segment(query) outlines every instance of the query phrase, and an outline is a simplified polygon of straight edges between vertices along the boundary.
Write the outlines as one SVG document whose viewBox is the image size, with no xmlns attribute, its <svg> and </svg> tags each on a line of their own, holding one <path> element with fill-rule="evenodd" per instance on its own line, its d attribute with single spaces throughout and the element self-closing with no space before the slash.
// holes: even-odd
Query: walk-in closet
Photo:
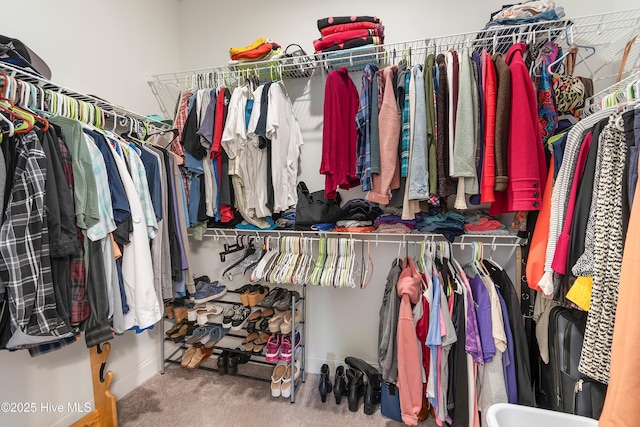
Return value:
<svg viewBox="0 0 640 427">
<path fill-rule="evenodd" d="M 530 0 L 515 4 L 472 1 L 384 4 L 359 1 L 299 4 L 288 2 L 225 4 L 203 0 L 34 1 L 27 5 L 0 0 L 5 13 L 0 38 L 0 388 L 0 426 L 144 426 L 167 425 L 326 426 L 415 425 L 443 427 L 567 426 L 636 427 L 640 417 L 637 307 L 636 267 L 640 125 L 640 10 L 634 1 Z"/>
</svg>

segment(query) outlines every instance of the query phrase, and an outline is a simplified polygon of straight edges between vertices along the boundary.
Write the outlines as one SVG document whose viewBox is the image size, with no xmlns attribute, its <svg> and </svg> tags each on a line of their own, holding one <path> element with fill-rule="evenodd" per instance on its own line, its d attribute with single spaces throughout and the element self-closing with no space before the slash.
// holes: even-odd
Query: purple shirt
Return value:
<svg viewBox="0 0 640 427">
<path fill-rule="evenodd" d="M 496 353 L 496 349 L 492 333 L 491 305 L 489 293 L 480 277 L 477 275 L 469 280 L 474 300 L 476 304 L 476 315 L 482 349 L 483 358 L 485 362 L 490 362 Z"/>
<path fill-rule="evenodd" d="M 510 327 L 508 313 L 505 302 L 501 294 L 498 292 L 498 297 L 500 301 L 505 333 L 507 342 L 507 350 L 503 354 L 503 366 L 505 373 L 507 395 L 508 397 L 508 403 L 517 404 L 518 402 L 515 361 L 513 337 Z"/>
<path fill-rule="evenodd" d="M 471 355 L 475 363 L 482 365 L 484 361 L 478 326 L 475 309 L 474 308 L 474 300 L 468 288 L 465 285 L 463 290 L 466 294 L 468 303 L 467 305 L 466 326 L 465 349 L 467 353 Z"/>
</svg>

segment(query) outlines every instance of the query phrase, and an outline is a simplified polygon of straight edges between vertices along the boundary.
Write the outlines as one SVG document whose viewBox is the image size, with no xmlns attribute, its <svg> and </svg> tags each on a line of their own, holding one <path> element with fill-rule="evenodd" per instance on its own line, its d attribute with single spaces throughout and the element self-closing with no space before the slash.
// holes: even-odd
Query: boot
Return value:
<svg viewBox="0 0 640 427">
<path fill-rule="evenodd" d="M 366 415 L 371 415 L 375 412 L 376 406 L 380 403 L 381 389 L 380 375 L 376 368 L 361 359 L 353 357 L 347 357 L 344 362 L 354 369 L 362 371 L 367 378 L 367 382 L 366 389 L 364 393 L 364 411 Z"/>
<path fill-rule="evenodd" d="M 241 364 L 245 364 L 249 362 L 251 355 L 244 353 L 230 353 L 228 359 L 228 370 L 231 375 L 236 375 L 237 371 L 237 366 Z"/>
<path fill-rule="evenodd" d="M 345 373 L 344 366 L 338 366 L 336 370 L 335 378 L 335 382 L 333 390 L 336 404 L 340 404 L 342 397 L 348 395 L 347 380 Z"/>
<path fill-rule="evenodd" d="M 353 412 L 357 412 L 359 408 L 359 402 L 364 393 L 363 372 L 359 370 L 350 368 L 347 370 L 348 388 L 348 403 L 349 411 Z"/>
<path fill-rule="evenodd" d="M 217 363 L 218 371 L 220 375 L 223 375 L 228 373 L 228 361 L 229 353 L 225 350 L 218 356 Z"/>
<path fill-rule="evenodd" d="M 325 403 L 327 395 L 332 392 L 332 386 L 330 378 L 330 373 L 329 368 L 327 364 L 323 364 L 321 368 L 320 381 L 318 387 L 322 402 Z"/>
</svg>

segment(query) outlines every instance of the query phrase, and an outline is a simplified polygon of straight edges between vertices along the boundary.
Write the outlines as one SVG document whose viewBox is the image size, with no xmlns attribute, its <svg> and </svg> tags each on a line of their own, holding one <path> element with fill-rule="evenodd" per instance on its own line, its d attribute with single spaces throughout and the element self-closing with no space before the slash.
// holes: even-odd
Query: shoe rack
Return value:
<svg viewBox="0 0 640 427">
<path fill-rule="evenodd" d="M 289 290 L 296 290 L 301 295 L 298 299 L 293 292 L 291 298 L 292 321 L 290 334 L 277 333 L 281 335 L 290 335 L 292 346 L 291 360 L 286 363 L 290 368 L 293 376 L 297 362 L 299 366 L 301 383 L 305 383 L 306 345 L 306 285 L 279 284 L 278 286 Z M 236 355 L 250 354 L 250 359 L 247 363 L 258 365 L 275 367 L 279 363 L 284 363 L 280 361 L 267 361 L 265 357 L 266 351 L 266 344 L 260 354 L 244 351 L 241 347 L 241 342 L 248 334 L 245 324 L 241 330 L 237 331 L 229 330 L 220 341 L 215 344 L 210 359 L 216 358 L 216 363 L 206 362 L 199 365 L 196 369 L 214 372 L 218 372 L 217 361 L 223 352 Z M 184 354 L 190 346 L 184 342 L 190 337 L 185 336 L 177 349 L 165 357 L 165 346 L 167 341 L 174 342 L 164 332 L 165 323 L 161 321 L 164 339 L 162 350 L 164 363 L 161 370 L 163 374 L 166 366 L 170 364 L 181 364 L 181 360 Z M 236 304 L 241 304 L 239 290 L 228 290 L 224 296 L 210 301 L 223 308 Z M 238 371 L 234 376 L 270 383 L 272 379 L 243 373 L 239 363 Z M 295 402 L 296 381 L 292 379 L 291 384 L 291 394 L 289 398 L 291 404 Z M 300 320 L 296 322 L 295 310 L 300 310 L 301 314 Z M 257 304 L 251 308 L 270 308 Z M 297 347 L 295 338 L 296 333 L 300 333 Z M 207 325 L 214 325 L 222 327 L 220 323 L 208 323 Z"/>
</svg>

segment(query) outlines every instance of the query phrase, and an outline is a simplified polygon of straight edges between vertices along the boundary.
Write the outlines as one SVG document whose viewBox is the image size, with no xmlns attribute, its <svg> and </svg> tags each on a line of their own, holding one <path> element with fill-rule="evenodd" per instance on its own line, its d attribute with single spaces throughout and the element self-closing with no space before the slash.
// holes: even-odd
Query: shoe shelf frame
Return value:
<svg viewBox="0 0 640 427">
<path fill-rule="evenodd" d="M 296 362 L 300 361 L 300 377 L 301 383 L 306 383 L 306 286 L 283 284 L 302 288 L 302 297 L 296 298 L 295 294 L 291 294 L 292 328 L 289 334 L 292 345 L 292 356 L 290 361 L 285 363 L 291 367 L 292 380 L 290 402 L 295 404 L 295 397 L 297 386 L 294 378 Z M 219 356 L 224 351 L 235 353 L 250 354 L 251 358 L 247 363 L 274 367 L 281 361 L 270 362 L 265 360 L 265 355 L 246 352 L 240 349 L 219 344 L 229 338 L 237 340 L 244 338 L 248 335 L 229 330 L 214 347 L 213 355 Z M 161 374 L 164 374 L 166 366 L 170 364 L 180 364 L 182 355 L 189 347 L 184 341 L 169 355 L 165 357 L 165 345 L 166 341 L 174 342 L 164 335 L 164 319 L 161 323 L 163 340 L 161 348 L 162 359 Z M 236 290 L 228 290 L 223 298 L 212 300 L 211 302 L 225 304 L 225 305 L 240 304 L 239 299 L 224 298 L 230 294 L 240 296 Z M 270 383 L 272 379 L 237 372 L 234 376 Z M 195 368 L 218 373 L 218 368 L 201 365 Z M 296 323 L 295 312 L 298 308 L 302 310 L 301 320 Z M 298 346 L 296 344 L 295 336 L 299 332 Z M 207 323 L 207 325 L 220 325 L 215 323 Z M 242 327 L 241 331 L 246 331 L 246 327 Z M 180 358 L 174 358 L 180 352 Z M 264 307 L 258 304 L 253 307 Z"/>
</svg>

